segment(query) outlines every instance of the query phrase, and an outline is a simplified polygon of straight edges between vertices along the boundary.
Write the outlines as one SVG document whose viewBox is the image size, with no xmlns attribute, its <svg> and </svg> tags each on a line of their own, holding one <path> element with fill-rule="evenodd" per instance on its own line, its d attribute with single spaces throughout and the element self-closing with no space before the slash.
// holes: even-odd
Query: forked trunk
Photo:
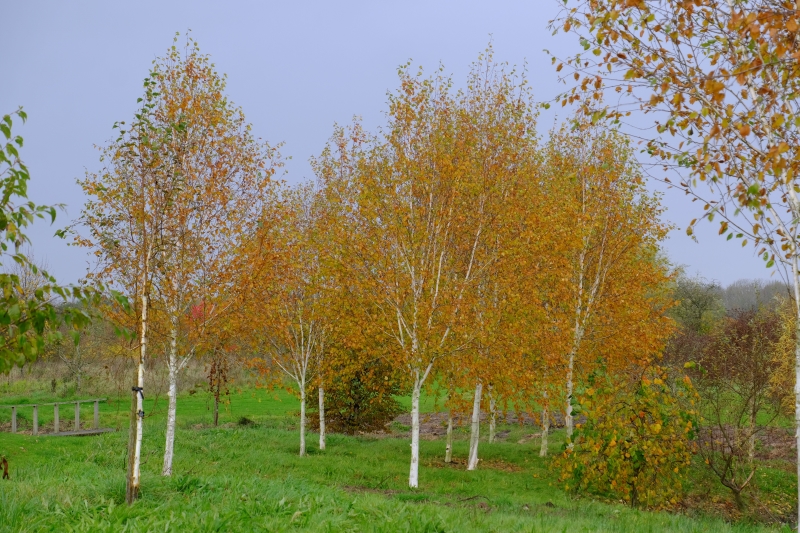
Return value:
<svg viewBox="0 0 800 533">
<path fill-rule="evenodd" d="M 321 385 L 318 390 L 319 396 L 319 448 L 321 451 L 326 449 L 325 415 L 324 398 L 324 389 Z"/>
<path fill-rule="evenodd" d="M 306 420 L 306 401 L 305 384 L 302 382 L 300 392 L 301 396 L 300 405 L 300 449 L 299 456 L 306 456 L 305 426 Z"/>
<path fill-rule="evenodd" d="M 411 419 L 411 456 L 409 482 L 409 488 L 418 488 L 419 447 L 419 432 L 420 428 L 419 413 L 419 405 L 421 389 L 422 384 L 418 376 L 415 380 L 412 392 Z"/>
<path fill-rule="evenodd" d="M 144 412 L 143 407 L 143 391 L 147 338 L 147 310 L 148 300 L 147 295 L 143 293 L 140 329 L 140 350 L 136 385 L 133 390 L 128 452 L 128 469 L 126 483 L 126 503 L 131 504 L 138 498 L 140 486 L 140 467 Z"/>
<path fill-rule="evenodd" d="M 478 459 L 479 429 L 480 429 L 480 406 L 482 391 L 482 382 L 478 380 L 475 391 L 472 416 L 469 454 L 467 470 L 473 470 L 477 469 Z"/>
<path fill-rule="evenodd" d="M 448 419 L 446 439 L 446 444 L 445 463 L 449 463 L 452 462 L 452 438 L 453 422 L 452 409 L 448 413 Z"/>
<path fill-rule="evenodd" d="M 168 405 L 165 449 L 162 475 L 169 476 L 172 474 L 172 467 L 174 452 L 174 445 L 176 421 L 177 393 L 178 360 L 177 355 L 177 318 L 173 317 L 170 335 L 170 349 L 168 363 Z"/>
</svg>

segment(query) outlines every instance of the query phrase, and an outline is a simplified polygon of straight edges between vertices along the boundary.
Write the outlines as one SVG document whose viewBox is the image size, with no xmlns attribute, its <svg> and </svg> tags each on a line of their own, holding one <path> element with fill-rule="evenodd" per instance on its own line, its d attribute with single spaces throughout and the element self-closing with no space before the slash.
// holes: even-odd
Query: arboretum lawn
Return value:
<svg viewBox="0 0 800 533">
<path fill-rule="evenodd" d="M 11 480 L 0 480 L 0 531 L 256 531 L 517 532 L 731 532 L 790 531 L 742 522 L 732 524 L 697 511 L 678 513 L 636 511 L 620 504 L 587 497 L 574 497 L 564 493 L 548 460 L 538 457 L 539 439 L 517 442 L 536 429 L 514 425 L 498 427 L 511 433 L 501 442 L 489 444 L 482 435 L 479 470 L 465 471 L 468 440 L 467 428 L 459 428 L 454 450 L 455 465 L 444 464 L 444 439 L 421 441 L 420 490 L 408 490 L 409 438 L 329 435 L 326 452 L 318 452 L 316 434 L 309 434 L 309 457 L 298 458 L 297 401 L 286 393 L 246 390 L 231 393 L 229 408 L 221 414 L 220 428 L 209 427 L 212 418 L 205 392 L 179 397 L 174 476 L 161 477 L 166 400 L 147 398 L 142 471 L 142 498 L 130 508 L 124 504 L 128 403 L 113 401 L 101 407 L 101 426 L 122 428 L 117 432 L 91 437 L 48 437 L 0 432 L 0 453 L 9 459 Z M 760 498 L 767 501 L 793 492 L 794 480 L 784 464 L 761 472 Z M 695 478 L 692 498 L 706 500 L 711 511 L 728 508 L 726 494 L 714 485 Z M 1 404 L 64 401 L 59 397 L 4 395 Z M 556 454 L 563 443 L 561 430 L 551 437 L 551 454 Z M 52 424 L 52 409 L 40 409 L 40 424 Z M 30 408 L 21 410 L 21 429 L 30 428 Z M 0 409 L 0 425 L 7 425 L 11 410 Z M 92 405 L 85 405 L 83 419 L 91 422 Z M 422 407 L 429 413 L 437 408 L 430 398 Z M 71 424 L 71 408 L 60 417 Z M 693 479 L 704 469 L 695 465 Z"/>
</svg>

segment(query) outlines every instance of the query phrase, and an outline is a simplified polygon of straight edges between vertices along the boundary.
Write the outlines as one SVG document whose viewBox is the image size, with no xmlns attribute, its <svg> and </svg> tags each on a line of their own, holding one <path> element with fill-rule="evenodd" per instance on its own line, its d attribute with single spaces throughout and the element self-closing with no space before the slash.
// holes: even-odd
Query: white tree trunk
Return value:
<svg viewBox="0 0 800 533">
<path fill-rule="evenodd" d="M 472 418 L 469 454 L 467 470 L 473 470 L 477 469 L 478 459 L 479 429 L 480 429 L 480 406 L 482 391 L 482 382 L 478 380 L 475 391 Z"/>
<path fill-rule="evenodd" d="M 319 394 L 319 449 L 323 452 L 326 448 L 326 441 L 325 418 L 324 395 L 324 389 L 321 385 L 318 390 Z"/>
<path fill-rule="evenodd" d="M 546 403 L 542 413 L 542 425 L 541 444 L 539 456 L 542 457 L 546 457 L 548 453 L 548 444 L 549 428 L 550 424 L 549 415 L 548 409 Z"/>
<path fill-rule="evenodd" d="M 453 422 L 452 409 L 448 413 L 448 419 L 446 439 L 446 446 L 445 463 L 449 463 L 452 462 L 452 440 Z"/>
<path fill-rule="evenodd" d="M 300 393 L 301 397 L 300 404 L 300 449 L 299 456 L 306 456 L 305 426 L 306 420 L 306 404 L 305 383 L 301 384 Z"/>
<path fill-rule="evenodd" d="M 491 384 L 489 387 L 490 405 L 489 434 L 489 442 L 492 443 L 495 441 L 496 431 L 496 403 Z"/>
<path fill-rule="evenodd" d="M 129 440 L 129 453 L 126 495 L 126 503 L 131 504 L 139 497 L 140 483 L 140 469 L 144 411 L 143 410 L 143 392 L 147 339 L 147 314 L 148 296 L 143 293 L 141 298 L 142 306 L 140 332 L 140 354 L 137 372 L 137 390 L 133 390 L 134 398 L 134 408 L 131 432 Z"/>
<path fill-rule="evenodd" d="M 172 468 L 174 452 L 174 444 L 176 424 L 177 390 L 178 367 L 177 344 L 177 317 L 173 317 L 171 326 L 170 337 L 170 349 L 168 359 L 168 404 L 165 451 L 162 472 L 163 477 L 172 475 Z"/>
<path fill-rule="evenodd" d="M 573 445 L 571 441 L 573 433 L 572 399 L 574 388 L 573 378 L 574 374 L 574 367 L 575 353 L 574 350 L 569 354 L 568 366 L 566 379 L 567 397 L 566 395 L 565 417 L 566 435 L 570 441 L 568 445 L 569 449 L 572 449 Z"/>
<path fill-rule="evenodd" d="M 419 405 L 421 389 L 422 384 L 419 377 L 416 377 L 412 392 L 411 419 L 411 457 L 409 481 L 409 488 L 418 488 L 419 447 L 420 416 Z"/>
</svg>

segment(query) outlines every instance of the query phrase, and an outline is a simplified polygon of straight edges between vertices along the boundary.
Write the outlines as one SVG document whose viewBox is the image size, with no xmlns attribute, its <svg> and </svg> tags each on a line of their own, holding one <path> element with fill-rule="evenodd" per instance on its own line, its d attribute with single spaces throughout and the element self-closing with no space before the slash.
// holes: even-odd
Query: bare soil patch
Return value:
<svg viewBox="0 0 800 533">
<path fill-rule="evenodd" d="M 436 439 L 446 436 L 448 412 L 438 412 L 436 413 L 425 413 L 420 416 L 420 437 L 426 439 Z M 522 426 L 539 428 L 541 424 L 540 416 L 533 416 L 527 413 L 517 413 L 511 411 L 497 416 L 497 424 L 518 424 Z M 399 432 L 391 428 L 392 425 L 400 425 L 410 427 L 411 423 L 411 413 L 405 413 L 396 417 L 387 427 L 387 431 L 391 432 L 391 436 L 405 436 L 407 431 Z M 463 414 L 454 416 L 453 422 L 454 428 L 468 427 L 471 421 L 471 417 Z M 555 413 L 551 415 L 551 428 L 559 428 L 564 426 L 563 414 Z M 502 440 L 508 437 L 511 431 L 505 430 L 497 433 L 495 438 Z M 490 415 L 486 412 L 481 412 L 480 419 L 482 423 L 488 423 Z M 531 438 L 540 437 L 542 433 L 537 433 L 527 436 Z"/>
</svg>

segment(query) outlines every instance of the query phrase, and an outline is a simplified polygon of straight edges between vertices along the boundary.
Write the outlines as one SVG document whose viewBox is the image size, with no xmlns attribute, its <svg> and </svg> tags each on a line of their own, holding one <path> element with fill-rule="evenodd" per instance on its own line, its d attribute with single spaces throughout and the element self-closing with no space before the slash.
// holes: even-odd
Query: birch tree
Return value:
<svg viewBox="0 0 800 533">
<path fill-rule="evenodd" d="M 325 349 L 328 324 L 325 306 L 319 254 L 315 246 L 316 215 L 315 209 L 316 193 L 312 186 L 300 186 L 285 191 L 282 200 L 286 216 L 283 226 L 271 229 L 278 233 L 277 242 L 282 261 L 275 266 L 281 271 L 268 273 L 257 287 L 258 295 L 250 309 L 253 318 L 257 348 L 263 355 L 252 362 L 259 372 L 275 385 L 280 385 L 283 379 L 290 378 L 295 382 L 300 402 L 300 456 L 306 456 L 306 442 L 305 438 L 307 393 L 319 371 Z M 320 405 L 323 397 L 320 391 Z"/>
<path fill-rule="evenodd" d="M 666 236 L 667 228 L 659 219 L 661 208 L 657 197 L 648 194 L 643 185 L 637 164 L 623 137 L 617 134 L 586 130 L 571 134 L 563 130 L 553 135 L 547 149 L 546 163 L 553 171 L 568 176 L 572 185 L 563 199 L 562 209 L 568 210 L 577 237 L 574 248 L 570 252 L 568 306 L 563 309 L 571 324 L 568 330 L 569 346 L 565 359 L 566 372 L 565 386 L 566 392 L 565 421 L 567 437 L 571 437 L 574 427 L 572 400 L 576 379 L 576 365 L 582 365 L 582 372 L 587 372 L 592 362 L 587 354 L 602 338 L 608 365 L 621 356 L 607 350 L 611 339 L 618 338 L 625 328 L 636 324 L 628 314 L 641 311 L 651 322 L 659 319 L 650 313 L 651 305 L 645 294 L 668 280 L 665 270 L 650 260 L 660 241 Z M 663 339 L 663 328 L 654 327 L 652 331 L 630 340 L 627 345 L 625 359 L 630 359 L 635 351 L 644 359 L 657 352 L 657 344 L 650 344 L 649 339 Z"/>
<path fill-rule="evenodd" d="M 144 420 L 144 390 L 152 297 L 154 290 L 154 268 L 164 249 L 163 233 L 169 205 L 176 194 L 178 183 L 172 172 L 172 161 L 163 157 L 163 146 L 168 143 L 178 126 L 174 124 L 157 124 L 153 113 L 157 97 L 155 73 L 151 73 L 144 81 L 145 95 L 139 99 L 141 106 L 129 127 L 123 122 L 115 125 L 121 135 L 115 141 L 102 150 L 101 161 L 107 165 L 98 173 L 90 173 L 80 183 L 88 198 L 81 215 L 81 234 L 76 239 L 77 244 L 90 248 L 97 262 L 88 275 L 89 280 L 105 283 L 131 299 L 132 305 L 128 308 L 111 300 L 105 310 L 109 319 L 118 326 L 138 333 L 130 348 L 137 353 L 138 365 L 132 393 L 131 418 L 127 462 L 126 503 L 132 504 L 139 496 L 141 451 Z"/>
<path fill-rule="evenodd" d="M 190 37 L 183 52 L 175 44 L 164 58 L 158 59 L 145 83 L 146 92 L 141 109 L 130 129 L 122 129 L 120 138 L 103 153 L 110 166 L 100 174 L 88 176 L 82 184 L 90 199 L 82 219 L 90 234 L 79 242 L 93 248 L 100 259 L 95 277 L 120 286 L 136 296 L 139 327 L 140 368 L 137 383 L 136 457 L 128 463 L 137 471 L 140 451 L 144 369 L 149 329 L 156 317 L 159 337 L 167 341 L 169 380 L 166 442 L 162 475 L 171 475 L 176 419 L 178 374 L 194 352 L 209 323 L 230 312 L 237 300 L 238 289 L 255 267 L 238 260 L 242 240 L 254 235 L 269 196 L 270 178 L 279 162 L 276 150 L 254 139 L 242 113 L 224 97 L 225 83 L 196 44 Z M 129 499 L 135 499 L 139 481 L 129 481 L 134 488 Z M 200 315 L 190 313 L 199 306 Z"/>
<path fill-rule="evenodd" d="M 513 95 L 511 76 L 496 68 L 490 57 L 475 64 L 467 92 L 454 96 L 449 79 L 440 71 L 431 78 L 410 75 L 408 67 L 400 69 L 400 90 L 389 98 L 389 124 L 381 135 L 371 136 L 356 123 L 350 130 L 337 129 L 328 147 L 314 164 L 326 190 L 328 201 L 340 211 L 342 230 L 335 244 L 340 251 L 339 262 L 347 268 L 392 326 L 383 332 L 397 348 L 397 364 L 406 370 L 412 386 L 410 488 L 418 487 L 419 443 L 419 403 L 423 386 L 443 359 L 462 353 L 475 334 L 469 327 L 477 283 L 484 278 L 497 258 L 486 245 L 497 222 L 496 216 L 506 192 L 507 167 L 513 172 L 514 151 L 494 137 L 509 131 L 526 140 L 531 135 L 533 120 L 524 94 Z M 502 108 L 481 122 L 480 110 Z M 485 155 L 499 151 L 504 155 L 481 160 L 477 154 Z M 508 119 L 501 122 L 491 121 L 499 116 Z"/>
<path fill-rule="evenodd" d="M 253 274 L 254 265 L 239 260 L 242 242 L 255 234 L 263 212 L 269 206 L 272 189 L 271 177 L 280 163 L 275 149 L 253 137 L 241 109 L 234 106 L 224 95 L 225 79 L 216 72 L 209 56 L 201 54 L 197 42 L 188 37 L 183 51 L 174 45 L 166 56 L 154 64 L 159 97 L 153 114 L 159 123 L 176 123 L 180 126 L 164 147 L 165 156 L 174 162 L 173 174 L 181 185 L 168 208 L 169 217 L 165 229 L 165 251 L 159 263 L 159 292 L 168 321 L 168 406 L 165 453 L 162 475 L 171 475 L 176 421 L 178 375 L 193 355 L 209 324 L 232 312 L 232 306 L 239 305 L 247 293 L 240 293 L 240 288 L 247 285 L 245 278 Z M 190 317 L 190 310 L 199 305 L 200 316 Z"/>
</svg>

